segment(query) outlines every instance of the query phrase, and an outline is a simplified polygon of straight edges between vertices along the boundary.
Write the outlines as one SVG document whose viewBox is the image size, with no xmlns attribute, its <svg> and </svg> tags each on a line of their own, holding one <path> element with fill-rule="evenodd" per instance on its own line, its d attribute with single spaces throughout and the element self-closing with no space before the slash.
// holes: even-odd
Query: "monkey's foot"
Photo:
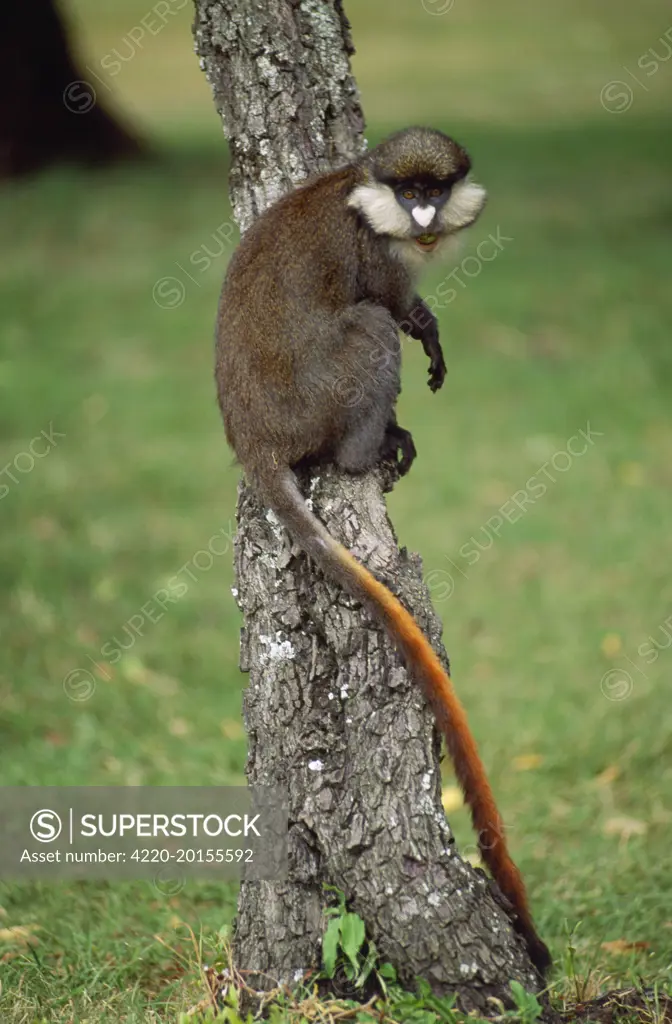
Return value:
<svg viewBox="0 0 672 1024">
<path fill-rule="evenodd" d="M 400 476 L 404 476 L 408 472 L 417 453 L 411 433 L 395 424 L 390 424 L 387 428 L 380 452 L 380 459 L 392 461 L 395 465 Z"/>
</svg>

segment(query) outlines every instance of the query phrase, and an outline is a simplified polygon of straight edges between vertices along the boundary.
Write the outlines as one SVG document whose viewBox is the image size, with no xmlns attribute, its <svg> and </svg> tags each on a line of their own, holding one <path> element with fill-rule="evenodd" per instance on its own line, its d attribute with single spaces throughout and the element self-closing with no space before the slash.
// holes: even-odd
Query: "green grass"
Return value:
<svg viewBox="0 0 672 1024">
<path fill-rule="evenodd" d="M 455 4 L 455 26 L 487 73 L 477 96 L 439 107 L 423 93 L 432 24 L 451 25 L 419 11 L 408 24 L 385 23 L 421 65 L 420 81 L 401 62 L 408 109 L 385 102 L 372 83 L 387 80 L 373 12 L 352 11 L 373 138 L 392 120 L 427 120 L 456 133 L 469 148 L 492 201 L 464 249 L 467 257 L 492 231 L 510 239 L 440 314 L 450 376 L 436 398 L 426 390 L 425 357 L 407 341 L 400 421 L 414 432 L 419 459 L 389 501 L 401 542 L 421 552 L 443 621 L 455 677 L 511 832 L 512 849 L 527 880 L 540 930 L 562 958 L 566 927 L 578 923 L 579 970 L 610 986 L 641 976 L 648 982 L 668 980 L 672 958 L 672 885 L 669 872 L 672 776 L 671 652 L 649 655 L 652 640 L 665 647 L 672 605 L 669 517 L 672 456 L 669 255 L 672 137 L 655 95 L 647 95 L 620 117 L 604 112 L 583 79 L 568 73 L 549 27 L 546 75 L 567 75 L 574 121 L 554 115 L 561 92 L 540 116 L 539 54 L 500 89 L 500 70 L 483 56 L 498 50 L 499 28 L 483 19 Z M 90 176 L 63 170 L 0 193 L 0 224 L 9 244 L 0 270 L 3 310 L 0 359 L 0 469 L 50 426 L 64 437 L 18 481 L 0 501 L 3 628 L 0 668 L 1 782 L 17 784 L 228 784 L 243 779 L 245 739 L 240 720 L 242 678 L 237 669 L 239 616 L 231 595 L 231 554 L 220 557 L 156 623 L 147 623 L 122 660 L 99 673 L 91 700 L 69 701 L 62 682 L 75 668 L 94 672 L 104 643 L 129 642 L 123 627 L 217 532 L 231 528 L 237 480 L 215 407 L 211 367 L 214 312 L 226 254 L 201 271 L 188 261 L 228 219 L 224 151 L 207 92 L 194 74 L 186 91 L 192 121 L 157 98 L 156 131 L 171 143 L 163 162 Z M 194 883 L 169 900 L 147 885 L 0 885 L 0 1020 L 5 1021 L 167 1021 L 199 997 L 195 961 L 210 958 L 232 918 L 235 891 Z M 648 3 L 645 18 L 613 10 L 599 72 L 654 43 L 667 26 L 663 9 Z M 587 423 L 600 436 L 552 482 L 539 472 Z M 91 22 L 103 51 L 143 12 L 129 2 Z M 493 516 L 534 477 L 548 486 L 514 522 L 505 521 L 491 545 Z M 151 298 L 156 282 L 170 275 L 184 284 L 184 302 L 164 309 Z M 127 67 L 149 87 L 141 102 L 153 108 L 150 52 Z M 464 809 L 450 814 L 463 844 L 473 843 Z M 506 33 L 541 31 L 517 10 Z M 446 296 L 445 272 L 437 271 L 422 291 Z M 588 21 L 607 18 L 598 2 L 582 6 Z M 602 942 L 646 943 L 616 955 Z M 37 940 L 23 943 L 9 930 L 19 925 Z M 202 954 L 193 949 L 188 928 L 205 944 Z M 501 121 L 507 103 L 519 116 Z M 560 968 L 558 987 L 572 987 Z"/>
</svg>

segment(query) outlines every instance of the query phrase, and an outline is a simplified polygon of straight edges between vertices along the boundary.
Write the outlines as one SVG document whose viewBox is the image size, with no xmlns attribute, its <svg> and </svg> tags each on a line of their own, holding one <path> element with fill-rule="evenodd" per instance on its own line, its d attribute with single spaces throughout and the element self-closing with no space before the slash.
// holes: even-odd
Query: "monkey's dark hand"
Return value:
<svg viewBox="0 0 672 1024">
<path fill-rule="evenodd" d="M 439 339 L 438 322 L 435 316 L 422 300 L 418 296 L 413 307 L 408 315 L 400 324 L 401 329 L 411 337 L 421 341 L 424 351 L 430 360 L 429 375 L 429 386 L 433 393 L 440 389 L 444 381 L 446 373 L 446 367 Z"/>
<path fill-rule="evenodd" d="M 437 355 L 430 360 L 429 379 L 428 383 L 430 388 L 434 393 L 442 387 L 446 374 L 446 365 L 444 361 L 442 352 L 439 345 L 439 351 Z"/>
<path fill-rule="evenodd" d="M 380 453 L 381 460 L 393 462 L 400 476 L 404 476 L 409 470 L 417 454 L 411 433 L 393 422 L 388 424 Z"/>
</svg>

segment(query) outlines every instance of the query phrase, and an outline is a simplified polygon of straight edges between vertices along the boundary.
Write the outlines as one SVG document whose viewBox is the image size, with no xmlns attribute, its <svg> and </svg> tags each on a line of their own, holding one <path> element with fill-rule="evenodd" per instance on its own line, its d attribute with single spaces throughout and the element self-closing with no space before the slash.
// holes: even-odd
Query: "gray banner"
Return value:
<svg viewBox="0 0 672 1024">
<path fill-rule="evenodd" d="M 287 876 L 287 793 L 272 787 L 0 787 L 0 878 L 45 880 L 72 878 L 107 879 L 165 879 L 167 885 L 193 878 L 225 879 L 236 878 L 279 880 Z"/>
</svg>

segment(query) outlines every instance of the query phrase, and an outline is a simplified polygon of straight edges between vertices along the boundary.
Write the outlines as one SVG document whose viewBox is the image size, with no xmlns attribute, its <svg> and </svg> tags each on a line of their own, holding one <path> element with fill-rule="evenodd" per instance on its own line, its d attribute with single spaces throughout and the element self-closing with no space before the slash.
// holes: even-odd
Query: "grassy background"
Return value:
<svg viewBox="0 0 672 1024">
<path fill-rule="evenodd" d="M 667 5 L 649 0 L 634 6 L 570 0 L 545 8 L 480 0 L 398 5 L 360 0 L 349 7 L 358 54 L 355 60 L 372 139 L 406 122 L 427 122 L 450 131 L 468 146 L 492 200 L 464 250 L 468 256 L 491 231 L 510 239 L 440 314 L 450 375 L 441 394 L 429 398 L 423 354 L 408 343 L 400 420 L 413 431 L 420 456 L 389 502 L 401 541 L 422 553 L 441 615 L 455 676 L 511 832 L 513 851 L 527 880 L 540 929 L 561 960 L 567 929 L 578 925 L 578 969 L 595 985 L 668 979 L 672 957 L 672 884 L 669 871 L 672 794 L 671 619 L 669 496 L 672 482 L 670 237 L 672 136 L 665 101 L 670 85 Z M 68 8 L 99 94 L 114 103 L 166 152 L 162 162 L 89 176 L 64 169 L 0 192 L 0 228 L 7 242 L 0 272 L 4 315 L 0 331 L 0 468 L 50 426 L 65 437 L 14 484 L 0 502 L 3 642 L 0 651 L 0 742 L 3 784 L 222 784 L 241 781 L 245 754 L 237 663 L 239 617 L 231 596 L 230 555 L 221 556 L 155 624 L 146 624 L 120 662 L 95 672 L 102 644 L 128 641 L 127 621 L 218 532 L 232 526 L 237 476 L 224 444 L 211 380 L 213 312 L 228 250 L 190 280 L 183 269 L 196 249 L 218 250 L 217 227 L 228 220 L 224 147 L 209 93 L 192 52 L 188 5 L 135 51 L 126 35 L 148 11 L 139 0 L 72 0 Z M 167 1021 L 198 992 L 194 960 L 211 956 L 232 918 L 235 890 L 193 884 L 168 901 L 148 885 L 0 885 L 0 1016 L 3 1021 Z M 547 490 L 495 536 L 487 521 L 534 476 Z M 540 469 L 589 423 L 595 442 L 563 472 Z M 94 674 L 96 691 L 86 702 L 69 700 L 62 681 L 77 669 Z M 184 300 L 173 309 L 152 300 L 156 283 L 169 275 L 181 282 Z M 99 62 L 115 49 L 130 57 L 114 77 Z M 473 842 L 464 809 L 450 814 L 463 843 Z M 661 65 L 649 78 L 638 61 L 654 48 Z M 433 294 L 446 273 L 438 270 L 423 289 Z M 200 938 L 202 954 L 192 948 L 188 927 Z M 556 985 L 570 985 L 560 967 Z"/>
</svg>

